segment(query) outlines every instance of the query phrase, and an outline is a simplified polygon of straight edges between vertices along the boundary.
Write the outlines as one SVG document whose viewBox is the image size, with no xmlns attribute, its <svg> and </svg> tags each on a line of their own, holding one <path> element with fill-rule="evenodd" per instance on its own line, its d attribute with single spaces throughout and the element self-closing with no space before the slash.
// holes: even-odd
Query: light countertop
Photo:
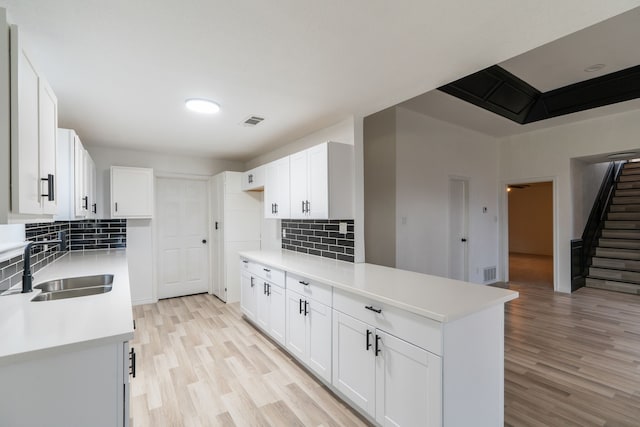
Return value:
<svg viewBox="0 0 640 427">
<path fill-rule="evenodd" d="M 112 290 L 103 294 L 51 301 L 31 302 L 32 298 L 39 294 L 41 290 L 35 290 L 31 293 L 0 296 L 0 364 L 7 364 L 74 347 L 82 348 L 108 342 L 127 341 L 133 338 L 133 321 L 126 250 L 104 250 L 106 251 L 71 252 L 33 274 L 33 285 L 53 279 L 101 274 L 114 274 Z"/>
<path fill-rule="evenodd" d="M 518 293 L 513 291 L 397 269 L 366 263 L 351 263 L 283 250 L 249 251 L 240 253 L 241 257 L 333 286 L 337 288 L 406 310 L 440 322 L 450 322 L 498 304 L 503 304 L 518 297 Z"/>
</svg>

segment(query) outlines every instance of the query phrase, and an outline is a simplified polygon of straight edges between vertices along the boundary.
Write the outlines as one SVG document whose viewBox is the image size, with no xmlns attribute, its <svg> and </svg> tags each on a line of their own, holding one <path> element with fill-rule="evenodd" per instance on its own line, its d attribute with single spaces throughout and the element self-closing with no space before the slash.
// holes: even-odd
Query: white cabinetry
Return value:
<svg viewBox="0 0 640 427">
<path fill-rule="evenodd" d="M 265 166 L 264 203 L 265 218 L 290 218 L 290 198 L 289 175 L 289 156 L 270 163 Z"/>
<path fill-rule="evenodd" d="M 240 305 L 242 313 L 248 318 L 253 321 L 256 322 L 257 296 L 256 276 L 255 278 L 248 269 L 249 260 L 241 260 L 240 283 Z"/>
<path fill-rule="evenodd" d="M 287 285 L 286 347 L 290 352 L 327 382 L 331 382 L 332 332 L 331 287 L 287 273 Z"/>
<path fill-rule="evenodd" d="M 290 188 L 291 218 L 322 219 L 348 219 L 353 218 L 352 196 L 353 192 L 353 146 L 334 142 L 327 142 L 302 151 L 290 156 Z"/>
<path fill-rule="evenodd" d="M 242 190 L 244 191 L 259 190 L 263 190 L 265 178 L 264 173 L 264 166 L 260 166 L 243 173 L 242 180 Z"/>
<path fill-rule="evenodd" d="M 11 210 L 13 214 L 52 215 L 56 213 L 56 202 L 55 198 L 57 110 L 57 98 L 43 76 L 39 74 L 23 46 L 17 26 L 11 25 L 11 32 L 11 197 Z"/>
<path fill-rule="evenodd" d="M 131 167 L 111 166 L 111 218 L 151 218 L 153 214 L 154 178 L 153 169 L 147 168 L 135 168 Z"/>
<path fill-rule="evenodd" d="M 0 389 L 0 418 L 5 426 L 81 426 L 108 427 L 129 425 L 129 358 L 128 343 L 120 342 L 91 347 L 38 359 L 29 360 L 0 367 L 0 375 L 3 385 Z"/>
<path fill-rule="evenodd" d="M 260 198 L 258 194 L 242 191 L 242 184 L 243 174 L 239 172 L 224 172 L 211 178 L 210 184 L 211 192 L 211 213 L 212 217 L 211 230 L 212 243 L 211 248 L 211 265 L 212 293 L 225 302 L 238 302 L 241 298 L 241 287 L 237 264 L 239 251 L 260 249 L 261 227 L 261 209 Z"/>
</svg>

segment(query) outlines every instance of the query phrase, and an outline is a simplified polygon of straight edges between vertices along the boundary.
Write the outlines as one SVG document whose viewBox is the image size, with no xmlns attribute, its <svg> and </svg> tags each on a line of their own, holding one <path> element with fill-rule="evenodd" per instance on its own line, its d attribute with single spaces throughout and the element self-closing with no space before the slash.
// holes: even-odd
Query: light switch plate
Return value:
<svg viewBox="0 0 640 427">
<path fill-rule="evenodd" d="M 339 225 L 339 233 L 342 234 L 347 234 L 347 223 L 345 222 L 340 222 Z"/>
</svg>

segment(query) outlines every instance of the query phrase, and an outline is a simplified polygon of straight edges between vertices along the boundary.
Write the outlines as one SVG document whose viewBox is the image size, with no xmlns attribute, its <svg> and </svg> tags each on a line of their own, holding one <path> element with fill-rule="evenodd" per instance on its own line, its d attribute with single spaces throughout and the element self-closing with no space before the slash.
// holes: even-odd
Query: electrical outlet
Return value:
<svg viewBox="0 0 640 427">
<path fill-rule="evenodd" d="M 347 223 L 345 222 L 340 222 L 339 225 L 339 233 L 342 234 L 347 234 Z"/>
</svg>

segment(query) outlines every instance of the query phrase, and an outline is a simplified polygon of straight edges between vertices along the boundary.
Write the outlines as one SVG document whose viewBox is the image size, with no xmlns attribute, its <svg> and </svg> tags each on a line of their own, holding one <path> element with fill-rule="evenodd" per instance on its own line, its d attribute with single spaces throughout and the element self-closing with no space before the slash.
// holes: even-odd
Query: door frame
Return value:
<svg viewBox="0 0 640 427">
<path fill-rule="evenodd" d="M 211 239 L 210 184 L 209 182 L 210 176 L 206 175 L 199 175 L 154 171 L 154 193 L 157 193 L 158 183 L 158 179 L 180 179 L 200 181 L 204 181 L 206 184 L 207 202 L 206 200 L 207 212 L 207 242 L 210 243 Z M 158 294 L 158 288 L 159 286 L 158 279 L 160 272 L 160 265 L 158 261 L 160 258 L 160 251 L 158 243 L 159 237 L 157 210 L 157 197 L 154 197 L 154 220 L 152 220 L 152 244 L 153 248 L 152 252 L 153 266 L 154 264 L 152 284 L 154 301 L 159 301 Z M 207 244 L 207 256 L 209 263 L 209 276 L 211 275 L 211 245 Z M 211 277 L 209 277 L 209 282 L 207 288 L 207 292 L 211 295 Z"/>
<path fill-rule="evenodd" d="M 451 229 L 451 185 L 452 181 L 460 181 L 464 182 L 464 210 L 463 214 L 464 218 L 464 229 L 467 241 L 464 247 L 464 266 L 463 281 L 469 281 L 469 238 L 470 232 L 469 209 L 470 187 L 471 178 L 469 177 L 456 175 L 449 175 L 447 183 L 448 185 L 447 192 L 448 196 L 447 215 L 448 220 L 447 225 L 447 262 L 447 273 L 450 279 L 452 262 L 451 257 L 451 248 L 450 246 L 452 242 Z"/>
<path fill-rule="evenodd" d="M 502 219 L 499 225 L 499 271 L 501 275 L 500 279 L 505 283 L 509 281 L 509 227 L 507 187 L 511 185 L 528 184 L 546 182 L 552 182 L 553 240 L 553 286 L 554 292 L 559 292 L 559 252 L 558 211 L 558 176 L 548 176 L 546 177 L 538 177 L 514 179 L 502 180 L 501 183 L 499 200 L 500 206 L 500 216 Z"/>
</svg>

